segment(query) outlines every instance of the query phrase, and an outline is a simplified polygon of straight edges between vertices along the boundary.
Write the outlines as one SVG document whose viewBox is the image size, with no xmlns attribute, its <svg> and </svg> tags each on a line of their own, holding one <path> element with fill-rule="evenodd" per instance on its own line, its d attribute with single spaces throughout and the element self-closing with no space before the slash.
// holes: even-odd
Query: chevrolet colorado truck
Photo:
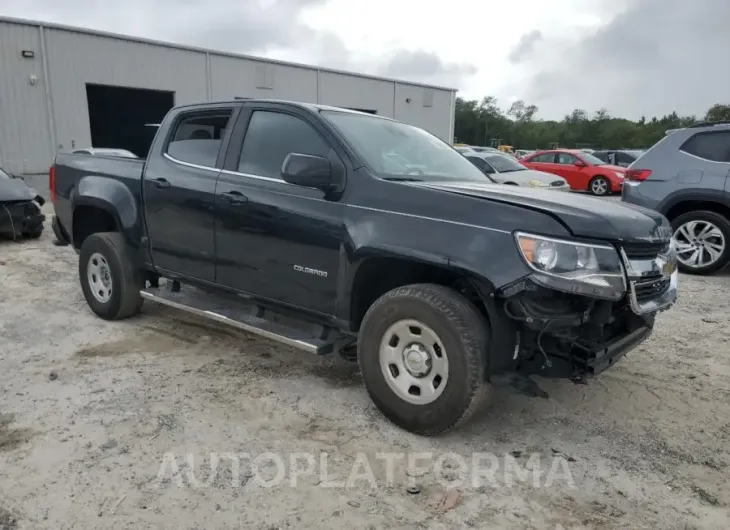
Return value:
<svg viewBox="0 0 730 530">
<path fill-rule="evenodd" d="M 357 362 L 368 393 L 379 410 L 399 427 L 426 436 L 444 432 L 467 420 L 499 384 L 541 395 L 531 375 L 584 381 L 610 366 L 651 334 L 656 314 L 675 303 L 677 288 L 676 255 L 667 218 L 648 209 L 571 194 L 495 185 L 452 147 L 423 130 L 387 118 L 313 104 L 260 100 L 242 100 L 172 108 L 157 132 L 146 160 L 58 153 L 49 175 L 55 235 L 79 252 L 79 280 L 90 309 L 103 319 L 123 319 L 139 313 L 144 299 L 213 319 L 314 354 L 333 353 Z"/>
</svg>

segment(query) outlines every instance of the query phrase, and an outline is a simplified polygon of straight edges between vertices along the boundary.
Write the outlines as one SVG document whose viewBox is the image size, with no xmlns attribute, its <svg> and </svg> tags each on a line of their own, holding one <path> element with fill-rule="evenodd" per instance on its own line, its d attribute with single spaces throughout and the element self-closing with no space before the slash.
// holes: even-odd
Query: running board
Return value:
<svg viewBox="0 0 730 530">
<path fill-rule="evenodd" d="M 334 352 L 334 333 L 322 326 L 288 319 L 261 306 L 220 297 L 189 286 L 180 287 L 176 282 L 169 282 L 174 287 L 150 287 L 140 291 L 141 296 L 145 299 L 181 310 L 201 317 L 219 322 L 301 350 L 320 355 Z"/>
</svg>

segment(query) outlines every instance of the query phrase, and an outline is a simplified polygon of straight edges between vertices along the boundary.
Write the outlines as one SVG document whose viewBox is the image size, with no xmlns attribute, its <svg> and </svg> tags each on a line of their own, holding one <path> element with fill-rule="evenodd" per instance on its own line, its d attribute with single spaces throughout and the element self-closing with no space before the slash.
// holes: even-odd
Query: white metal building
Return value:
<svg viewBox="0 0 730 530">
<path fill-rule="evenodd" d="M 171 106 L 198 102 L 228 100 L 240 97 L 256 97 L 292 100 L 352 108 L 390 117 L 424 128 L 448 142 L 453 140 L 456 90 L 364 75 L 147 40 L 51 24 L 0 17 L 0 165 L 10 172 L 31 174 L 46 172 L 56 152 L 85 147 L 124 147 L 135 142 L 149 142 L 154 131 L 143 124 L 157 122 Z"/>
</svg>

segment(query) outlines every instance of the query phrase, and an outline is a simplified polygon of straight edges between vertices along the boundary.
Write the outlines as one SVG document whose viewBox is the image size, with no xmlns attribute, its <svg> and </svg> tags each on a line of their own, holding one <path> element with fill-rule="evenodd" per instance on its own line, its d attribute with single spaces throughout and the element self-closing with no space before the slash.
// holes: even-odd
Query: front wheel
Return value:
<svg viewBox="0 0 730 530">
<path fill-rule="evenodd" d="M 79 255 L 79 278 L 85 298 L 89 306 L 96 315 L 107 320 L 117 320 L 127 318 L 139 312 L 143 301 L 139 292 L 144 284 L 140 271 L 134 268 L 131 252 L 121 234 L 113 232 L 91 234 L 82 244 Z"/>
<path fill-rule="evenodd" d="M 683 214 L 672 220 L 677 251 L 678 264 L 680 271 L 692 274 L 704 275 L 714 273 L 722 269 L 730 263 L 730 223 L 723 215 L 710 211 L 695 211 Z"/>
<path fill-rule="evenodd" d="M 588 191 L 592 194 L 598 196 L 604 196 L 609 194 L 611 190 L 611 185 L 607 178 L 603 176 L 595 176 L 590 182 L 588 187 Z"/>
<path fill-rule="evenodd" d="M 470 301 L 454 290 L 435 284 L 415 284 L 394 289 L 379 298 L 369 309 L 361 326 L 358 342 L 358 359 L 362 376 L 369 394 L 375 405 L 386 417 L 405 430 L 421 435 L 433 435 L 445 432 L 463 423 L 471 417 L 487 396 L 490 386 L 487 380 L 487 350 L 489 339 L 489 324 Z"/>
</svg>

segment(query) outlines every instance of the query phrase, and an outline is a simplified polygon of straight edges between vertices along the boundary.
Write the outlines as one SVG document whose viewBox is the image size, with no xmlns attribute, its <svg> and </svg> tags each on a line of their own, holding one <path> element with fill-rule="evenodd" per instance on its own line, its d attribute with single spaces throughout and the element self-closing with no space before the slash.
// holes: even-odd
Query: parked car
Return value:
<svg viewBox="0 0 730 530">
<path fill-rule="evenodd" d="M 600 159 L 606 164 L 617 165 L 623 167 L 627 167 L 642 155 L 644 151 L 640 150 L 599 150 L 592 153 L 593 156 Z"/>
<path fill-rule="evenodd" d="M 456 149 L 463 153 L 469 152 L 482 153 L 502 153 L 498 149 L 490 147 L 480 146 L 468 146 L 461 148 Z"/>
<path fill-rule="evenodd" d="M 535 152 L 536 151 L 530 150 L 516 150 L 515 152 L 515 156 L 518 160 L 519 159 L 523 158 Z"/>
<path fill-rule="evenodd" d="M 14 239 L 23 238 L 37 238 L 41 236 L 44 228 L 45 215 L 41 212 L 41 208 L 45 202 L 42 196 L 34 189 L 28 186 L 22 178 L 8 173 L 0 167 L 0 235 Z"/>
<path fill-rule="evenodd" d="M 83 154 L 95 156 L 107 156 L 129 158 L 139 158 L 137 155 L 127 150 L 114 148 L 86 148 L 82 149 L 77 149 L 71 152 L 74 154 Z"/>
<path fill-rule="evenodd" d="M 570 187 L 564 179 L 553 174 L 528 169 L 513 157 L 505 154 L 479 153 L 466 153 L 465 157 L 491 180 L 500 184 L 539 188 L 560 191 L 570 191 Z"/>
<path fill-rule="evenodd" d="M 697 274 L 711 274 L 727 266 L 730 260 L 730 122 L 697 123 L 689 128 L 672 130 L 628 168 L 622 198 L 624 202 L 652 208 L 669 218 L 674 230 L 674 236 L 677 246 L 680 271 Z"/>
<path fill-rule="evenodd" d="M 79 279 L 84 296 L 93 313 L 109 321 L 136 315 L 145 299 L 222 322 L 311 353 L 338 353 L 357 361 L 368 393 L 381 413 L 401 427 L 419 434 L 439 434 L 458 425 L 474 414 L 492 385 L 507 384 L 534 392 L 536 384 L 529 375 L 584 379 L 607 369 L 651 334 L 657 313 L 671 306 L 676 299 L 677 277 L 668 221 L 655 211 L 569 194 L 488 184 L 482 173 L 447 144 L 423 130 L 385 117 L 312 104 L 251 99 L 177 107 L 166 115 L 145 160 L 58 154 L 48 176 L 56 218 L 79 255 Z M 206 139 L 177 134 L 192 123 L 221 131 Z"/>
<path fill-rule="evenodd" d="M 572 190 L 587 191 L 593 195 L 602 196 L 620 192 L 624 180 L 625 168 L 608 164 L 586 152 L 578 150 L 557 149 L 535 153 L 519 160 L 528 168 L 554 174 L 563 177 L 568 183 Z"/>
</svg>

